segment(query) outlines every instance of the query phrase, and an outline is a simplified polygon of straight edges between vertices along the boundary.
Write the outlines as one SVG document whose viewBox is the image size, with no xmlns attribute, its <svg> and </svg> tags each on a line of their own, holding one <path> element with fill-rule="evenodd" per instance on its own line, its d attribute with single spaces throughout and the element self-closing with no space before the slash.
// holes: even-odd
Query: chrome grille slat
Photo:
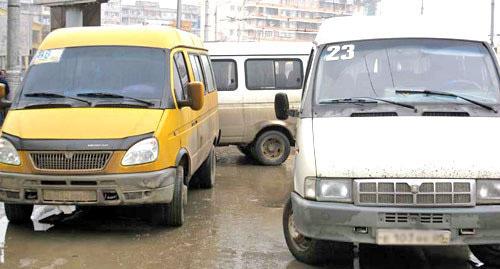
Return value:
<svg viewBox="0 0 500 269">
<path fill-rule="evenodd" d="M 354 181 L 353 191 L 355 204 L 362 206 L 391 206 L 414 207 L 420 206 L 424 207 L 447 206 L 451 207 L 466 206 L 474 206 L 476 201 L 475 192 L 475 180 L 465 179 L 368 179 L 358 179 Z"/>
<path fill-rule="evenodd" d="M 63 151 L 57 152 L 30 152 L 30 156 L 34 167 L 39 170 L 46 171 L 95 171 L 104 169 L 112 154 L 112 152 L 100 152 L 78 151 L 67 152 Z"/>
</svg>

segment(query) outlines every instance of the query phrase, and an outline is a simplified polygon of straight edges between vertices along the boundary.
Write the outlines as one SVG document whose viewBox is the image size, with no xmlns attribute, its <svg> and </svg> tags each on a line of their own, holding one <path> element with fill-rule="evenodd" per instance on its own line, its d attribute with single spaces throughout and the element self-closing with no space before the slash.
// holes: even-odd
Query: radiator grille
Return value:
<svg viewBox="0 0 500 269">
<path fill-rule="evenodd" d="M 442 223 L 446 222 L 446 218 L 444 214 L 426 213 L 383 213 L 383 221 L 387 223 L 420 223 L 429 224 Z"/>
<path fill-rule="evenodd" d="M 471 206 L 475 205 L 475 180 L 448 179 L 431 180 L 421 179 L 360 179 L 354 181 L 354 198 L 355 204 L 363 206 L 430 206 Z"/>
<path fill-rule="evenodd" d="M 104 169 L 111 156 L 112 152 L 93 152 L 81 151 L 79 152 L 31 152 L 30 154 L 34 167 L 39 170 L 60 171 L 92 171 Z"/>
</svg>

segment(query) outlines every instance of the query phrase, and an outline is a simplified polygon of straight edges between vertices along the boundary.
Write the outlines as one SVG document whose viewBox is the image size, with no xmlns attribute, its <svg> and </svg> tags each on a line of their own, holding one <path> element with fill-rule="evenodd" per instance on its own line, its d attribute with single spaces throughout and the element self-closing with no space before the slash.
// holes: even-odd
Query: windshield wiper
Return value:
<svg viewBox="0 0 500 269">
<path fill-rule="evenodd" d="M 399 106 L 411 109 L 417 112 L 417 108 L 414 106 L 409 104 L 403 103 L 398 102 L 380 98 L 370 97 L 356 97 L 352 98 L 332 99 L 321 100 L 319 103 L 322 104 L 343 103 L 355 103 L 360 104 L 377 103 L 382 102 Z"/>
<path fill-rule="evenodd" d="M 91 102 L 83 99 L 73 97 L 60 94 L 43 92 L 36 92 L 32 93 L 28 93 L 23 95 L 26 97 L 45 98 L 62 98 L 74 100 L 78 101 L 83 102 L 91 106 L 92 104 Z"/>
<path fill-rule="evenodd" d="M 155 104 L 154 103 L 140 99 L 128 96 L 121 95 L 112 93 L 100 92 L 92 92 L 88 93 L 81 93 L 76 95 L 79 96 L 83 97 L 100 98 L 108 98 L 127 99 L 134 100 L 134 101 L 142 103 L 148 106 L 152 106 Z"/>
<path fill-rule="evenodd" d="M 463 96 L 448 92 L 435 91 L 431 90 L 396 90 L 395 93 L 398 94 L 420 94 L 431 95 L 440 96 L 453 97 L 461 99 L 473 104 L 474 104 L 483 108 L 495 112 L 493 113 L 498 113 L 498 112 L 495 108 L 491 106 L 475 100 Z"/>
</svg>

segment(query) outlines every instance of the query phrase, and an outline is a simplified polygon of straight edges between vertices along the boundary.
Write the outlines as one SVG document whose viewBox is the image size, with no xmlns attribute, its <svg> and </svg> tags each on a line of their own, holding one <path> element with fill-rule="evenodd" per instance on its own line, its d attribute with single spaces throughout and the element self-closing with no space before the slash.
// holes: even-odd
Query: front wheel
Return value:
<svg viewBox="0 0 500 269">
<path fill-rule="evenodd" d="M 14 224 L 18 224 L 27 223 L 31 222 L 31 217 L 33 210 L 33 205 L 27 204 L 29 205 L 23 204 L 4 204 L 5 212 L 6 215 L 10 222 Z"/>
<path fill-rule="evenodd" d="M 493 244 L 491 245 L 470 245 L 469 247 L 472 253 L 482 262 L 487 265 L 496 267 L 500 267 L 500 244 Z"/>
<path fill-rule="evenodd" d="M 184 222 L 184 202 L 186 198 L 184 197 L 185 193 L 184 188 L 184 169 L 182 165 L 179 165 L 176 169 L 176 176 L 174 184 L 174 191 L 172 201 L 168 204 L 157 204 L 150 207 L 152 219 L 152 223 L 159 225 L 166 225 L 176 227 L 182 226 Z"/>
<path fill-rule="evenodd" d="M 261 164 L 266 165 L 279 165 L 283 163 L 288 157 L 290 153 L 290 141 L 286 135 L 279 131 L 272 130 L 265 132 L 258 137 L 254 144 L 253 152 L 256 158 Z"/>
<path fill-rule="evenodd" d="M 293 256 L 298 260 L 307 264 L 314 265 L 320 265 L 325 263 L 332 259 L 333 245 L 331 242 L 309 238 L 306 237 L 296 230 L 291 199 L 289 199 L 285 206 L 283 214 L 283 224 L 285 240 L 288 247 Z"/>
</svg>

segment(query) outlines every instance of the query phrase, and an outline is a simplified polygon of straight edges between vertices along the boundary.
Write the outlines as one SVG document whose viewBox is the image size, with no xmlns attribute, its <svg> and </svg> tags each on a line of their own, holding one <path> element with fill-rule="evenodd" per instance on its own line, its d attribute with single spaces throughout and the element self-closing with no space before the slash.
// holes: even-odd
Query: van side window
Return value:
<svg viewBox="0 0 500 269">
<path fill-rule="evenodd" d="M 288 89 L 301 89 L 303 81 L 303 70 L 302 61 L 298 59 L 251 59 L 245 62 L 245 71 L 247 88 L 251 90 L 265 90 Z"/>
<path fill-rule="evenodd" d="M 174 56 L 175 67 L 174 70 L 174 82 L 176 98 L 178 101 L 181 100 L 187 100 L 188 98 L 187 90 L 189 82 L 189 80 L 187 70 L 187 66 L 183 55 L 181 52 L 177 52 Z"/>
<path fill-rule="evenodd" d="M 208 93 L 216 90 L 212 69 L 212 67 L 210 63 L 210 61 L 207 55 L 200 55 L 201 60 L 206 81 Z"/>
<path fill-rule="evenodd" d="M 195 80 L 196 81 L 203 83 L 205 87 L 205 94 L 207 91 L 207 87 L 203 74 L 201 65 L 200 60 L 198 56 L 194 54 L 189 54 L 190 61 L 193 69 L 193 72 Z"/>
<path fill-rule="evenodd" d="M 213 70 L 215 75 L 215 79 L 216 85 L 218 91 L 235 91 L 238 87 L 237 70 L 237 66 L 235 60 L 212 60 Z"/>
</svg>

